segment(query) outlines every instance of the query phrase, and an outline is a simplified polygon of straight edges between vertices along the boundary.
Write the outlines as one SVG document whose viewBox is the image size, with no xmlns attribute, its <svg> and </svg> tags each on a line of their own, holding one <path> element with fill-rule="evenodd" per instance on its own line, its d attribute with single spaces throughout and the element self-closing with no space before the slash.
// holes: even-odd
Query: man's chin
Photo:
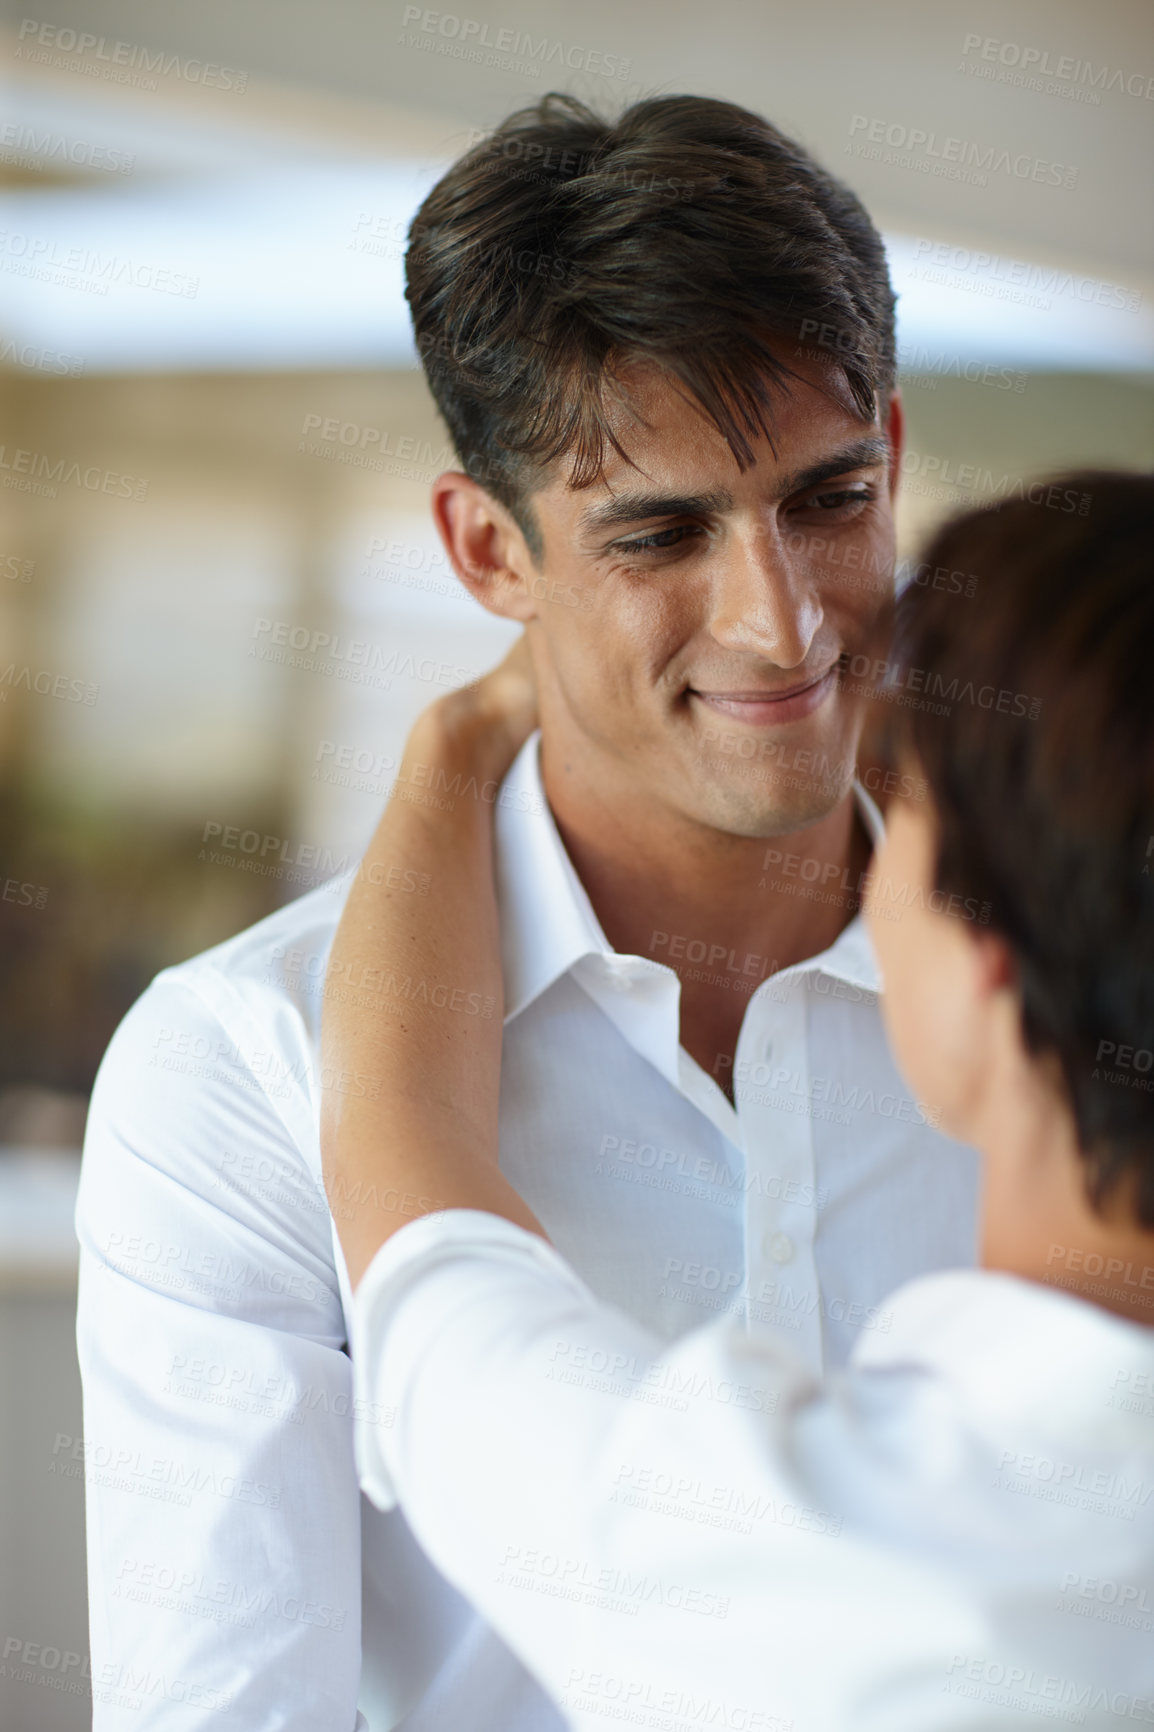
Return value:
<svg viewBox="0 0 1154 1732">
<path fill-rule="evenodd" d="M 698 784 L 693 791 L 694 815 L 700 822 L 726 834 L 751 839 L 767 839 L 804 830 L 821 822 L 842 803 L 852 788 L 851 772 L 827 781 L 794 773 L 746 767 L 746 774 L 736 765 L 725 775 L 718 775 L 707 785 Z"/>
<path fill-rule="evenodd" d="M 732 730 L 695 738 L 678 803 L 695 805 L 701 821 L 729 834 L 753 838 L 768 838 L 806 829 L 821 822 L 844 801 L 853 786 L 859 730 L 854 716 L 831 714 L 814 724 L 767 732 Z"/>
</svg>

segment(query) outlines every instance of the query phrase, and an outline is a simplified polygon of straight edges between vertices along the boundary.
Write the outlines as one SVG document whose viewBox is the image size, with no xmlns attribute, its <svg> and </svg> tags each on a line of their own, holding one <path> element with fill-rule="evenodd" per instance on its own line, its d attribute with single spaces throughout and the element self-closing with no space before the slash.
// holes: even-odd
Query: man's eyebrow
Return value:
<svg viewBox="0 0 1154 1732">
<path fill-rule="evenodd" d="M 609 529 L 660 518 L 709 515 L 731 510 L 735 501 L 726 489 L 695 495 L 666 494 L 655 490 L 648 492 L 626 492 L 591 507 L 578 519 L 577 534 L 584 537 Z M 886 438 L 879 436 L 860 439 L 830 457 L 782 479 L 779 485 L 779 497 L 785 497 L 813 487 L 831 478 L 866 467 L 873 467 L 888 462 L 890 448 Z"/>
<path fill-rule="evenodd" d="M 732 509 L 734 497 L 727 491 L 721 490 L 697 495 L 684 495 L 659 492 L 627 492 L 592 507 L 583 514 L 576 525 L 578 534 L 587 535 L 606 529 L 657 518 L 707 515 Z"/>
<path fill-rule="evenodd" d="M 787 497 L 798 492 L 807 490 L 827 480 L 858 469 L 885 464 L 890 456 L 890 447 L 886 438 L 878 436 L 860 440 L 814 465 L 783 478 L 780 490 L 781 497 Z"/>
</svg>

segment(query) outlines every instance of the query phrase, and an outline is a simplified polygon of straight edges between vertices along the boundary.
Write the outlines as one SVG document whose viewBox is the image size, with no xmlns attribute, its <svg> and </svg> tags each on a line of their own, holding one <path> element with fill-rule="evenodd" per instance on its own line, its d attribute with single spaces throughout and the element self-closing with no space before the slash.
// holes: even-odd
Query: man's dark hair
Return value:
<svg viewBox="0 0 1154 1732">
<path fill-rule="evenodd" d="M 806 345 L 839 367 L 865 420 L 895 381 L 893 301 L 881 239 L 855 196 L 766 120 L 729 102 L 683 95 L 638 102 L 611 123 L 572 97 L 552 93 L 512 116 L 455 164 L 425 199 L 411 226 L 405 276 L 418 349 L 434 396 L 463 464 L 535 536 L 525 497 L 550 462 L 569 454 L 572 486 L 586 486 L 599 475 L 608 447 L 626 456 L 609 425 L 618 363 L 646 359 L 667 369 L 716 424 L 743 470 L 753 461 L 752 439 L 772 435 L 770 397 L 791 371 L 772 347 L 774 339 Z"/>
<path fill-rule="evenodd" d="M 898 602 L 895 651 L 899 685 L 948 699 L 919 709 L 885 702 L 888 752 L 917 759 L 930 786 L 940 827 L 936 885 L 944 892 L 990 902 L 990 926 L 1007 940 L 1017 964 L 1024 1037 L 1031 1052 L 1057 1060 L 1085 1161 L 1088 1193 L 1096 1208 L 1119 1183 L 1143 1226 L 1154 1227 L 1154 676 L 1150 667 L 1154 638 L 1154 476 L 1087 472 L 1020 500 L 965 515 L 937 533 L 920 569 L 977 575 L 973 597 L 911 584 Z"/>
</svg>

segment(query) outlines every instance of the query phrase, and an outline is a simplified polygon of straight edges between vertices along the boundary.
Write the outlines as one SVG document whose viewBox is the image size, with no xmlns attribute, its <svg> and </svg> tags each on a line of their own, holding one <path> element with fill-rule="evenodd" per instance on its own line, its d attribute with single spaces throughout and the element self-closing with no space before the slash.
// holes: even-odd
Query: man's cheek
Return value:
<svg viewBox="0 0 1154 1732">
<path fill-rule="evenodd" d="M 596 615 L 606 619 L 613 604 L 613 587 L 606 578 L 579 571 L 567 585 L 573 596 L 576 611 L 583 615 Z"/>
</svg>

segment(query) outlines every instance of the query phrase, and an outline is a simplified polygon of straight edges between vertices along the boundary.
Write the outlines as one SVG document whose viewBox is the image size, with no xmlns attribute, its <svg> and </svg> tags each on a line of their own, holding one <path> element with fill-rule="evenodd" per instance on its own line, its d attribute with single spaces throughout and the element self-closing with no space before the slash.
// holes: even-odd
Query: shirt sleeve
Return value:
<svg viewBox="0 0 1154 1732">
<path fill-rule="evenodd" d="M 827 1642 L 840 1570 L 867 1605 L 876 1573 L 858 1577 L 838 1542 L 842 1515 L 813 1500 L 791 1463 L 796 1425 L 817 1394 L 810 1373 L 784 1342 L 779 1352 L 724 1325 L 701 1330 L 670 1347 L 594 1297 L 547 1244 L 507 1222 L 474 1211 L 449 1211 L 408 1225 L 383 1246 L 361 1283 L 354 1306 L 354 1357 L 359 1398 L 396 1405 L 392 1430 L 360 1428 L 356 1448 L 364 1488 L 382 1506 L 399 1499 L 418 1538 L 445 1574 L 473 1601 L 562 1707 L 575 1714 L 612 1679 L 618 1705 L 670 1715 L 703 1691 L 732 1692 L 750 1655 L 746 1692 L 763 1690 L 766 1675 L 782 1675 L 782 1697 L 747 1707 L 749 1725 L 780 1726 L 798 1704 L 820 1712 L 827 1669 L 817 1633 Z M 865 1643 L 878 1636 L 870 1617 L 855 1617 Z M 800 1697 L 784 1675 L 798 1670 Z"/>
<path fill-rule="evenodd" d="M 55 1440 L 56 1471 L 83 1472 L 86 1482 L 94 1732 L 181 1732 L 206 1726 L 289 1732 L 355 1732 L 360 1671 L 360 1510 L 351 1433 L 351 1373 L 326 1200 L 281 1110 L 289 1085 L 245 1058 L 218 1016 L 186 980 L 161 975 L 120 1025 L 99 1072 L 89 1119 L 77 1212 L 81 1256 L 78 1341 L 84 1400 L 84 1438 Z"/>
<path fill-rule="evenodd" d="M 972 1724 L 967 1702 L 953 1719 L 941 1713 L 942 1682 L 959 1652 L 979 1652 L 989 1633 L 983 1615 L 949 1574 L 917 1558 L 900 1538 L 911 1511 L 903 1487 L 918 1453 L 897 1377 L 870 1387 L 847 1377 L 837 1397 L 819 1385 L 790 1343 L 721 1320 L 668 1345 L 599 1301 L 544 1241 L 496 1217 L 462 1209 L 411 1222 L 383 1246 L 356 1292 L 353 1321 L 355 1376 L 362 1399 L 396 1404 L 393 1429 L 361 1427 L 356 1445 L 365 1487 L 376 1501 L 399 1500 L 419 1540 L 447 1577 L 472 1600 L 574 1725 L 725 1725 L 766 1732 L 804 1725 L 872 1732 L 923 1732 L 926 1724 Z M 907 1467 L 886 1465 L 896 1429 Z"/>
</svg>

